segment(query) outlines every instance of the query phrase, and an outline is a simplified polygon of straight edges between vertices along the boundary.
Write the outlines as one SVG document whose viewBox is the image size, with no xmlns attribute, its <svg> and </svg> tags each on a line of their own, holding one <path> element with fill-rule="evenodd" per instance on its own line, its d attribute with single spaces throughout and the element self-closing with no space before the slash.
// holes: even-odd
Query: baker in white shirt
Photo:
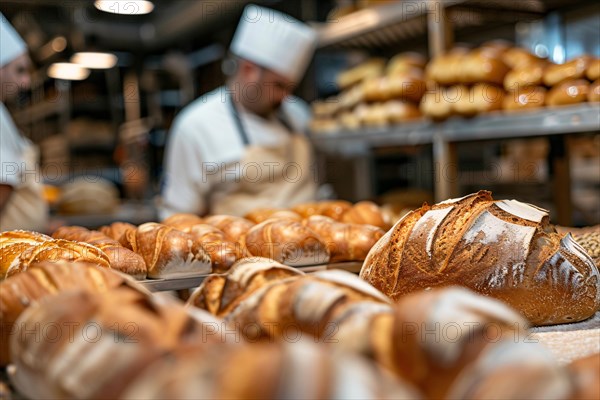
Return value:
<svg viewBox="0 0 600 400">
<path fill-rule="evenodd" d="M 229 77 L 227 85 L 203 96 L 189 105 L 179 114 L 174 122 L 167 147 L 160 214 L 163 219 L 177 212 L 241 215 L 259 207 L 285 207 L 315 199 L 317 185 L 312 168 L 312 151 L 307 139 L 303 135 L 309 115 L 304 103 L 290 94 L 301 79 L 313 55 L 316 43 L 316 34 L 313 29 L 289 16 L 270 9 L 249 5 L 245 9 L 230 47 L 235 70 Z"/>
<path fill-rule="evenodd" d="M 20 134 L 4 104 L 8 100 L 20 91 L 28 88 L 30 84 L 30 77 L 29 72 L 30 64 L 26 44 L 14 29 L 2 13 L 0 13 L 0 154 L 0 231 L 19 229 L 45 231 L 48 219 L 48 208 L 43 196 L 41 178 L 37 164 L 37 152 L 32 143 Z"/>
</svg>

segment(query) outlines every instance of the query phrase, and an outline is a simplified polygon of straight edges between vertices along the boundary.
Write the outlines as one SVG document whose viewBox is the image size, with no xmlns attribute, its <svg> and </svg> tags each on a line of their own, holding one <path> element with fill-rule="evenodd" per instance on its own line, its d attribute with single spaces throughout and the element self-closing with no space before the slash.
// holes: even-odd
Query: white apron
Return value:
<svg viewBox="0 0 600 400">
<path fill-rule="evenodd" d="M 36 147 L 32 143 L 28 143 L 23 146 L 22 157 L 24 162 L 21 166 L 21 180 L 19 185 L 13 187 L 13 191 L 4 209 L 0 215 L 0 231 L 19 229 L 30 230 L 42 232 L 46 232 L 48 221 L 48 206 L 43 196 L 43 187 L 41 181 L 42 178 L 37 167 L 37 162 L 38 156 Z"/>
<path fill-rule="evenodd" d="M 244 154 L 239 163 L 232 163 L 227 166 L 227 170 L 239 171 L 235 184 L 227 185 L 228 189 L 225 193 L 217 191 L 209 195 L 209 213 L 214 214 L 244 215 L 258 208 L 283 208 L 304 202 L 313 201 L 316 195 L 317 185 L 314 172 L 311 168 L 311 148 L 307 139 L 301 135 L 292 133 L 289 128 L 291 137 L 288 144 L 277 147 L 254 146 L 250 143 L 244 127 L 232 101 L 230 99 L 231 108 L 238 130 L 239 136 L 246 146 Z"/>
</svg>

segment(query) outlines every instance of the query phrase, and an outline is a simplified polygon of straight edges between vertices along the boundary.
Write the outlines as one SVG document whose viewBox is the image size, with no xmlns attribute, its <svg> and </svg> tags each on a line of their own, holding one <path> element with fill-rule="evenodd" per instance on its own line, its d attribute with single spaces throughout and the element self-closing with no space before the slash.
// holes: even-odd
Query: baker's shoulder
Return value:
<svg viewBox="0 0 600 400">
<path fill-rule="evenodd" d="M 180 128 L 178 130 L 188 130 L 185 128 L 193 128 L 193 130 L 200 130 L 204 128 L 209 128 L 215 120 L 221 118 L 226 112 L 226 99 L 222 88 L 218 88 L 200 97 L 189 104 L 176 116 L 174 123 L 174 128 Z"/>
</svg>

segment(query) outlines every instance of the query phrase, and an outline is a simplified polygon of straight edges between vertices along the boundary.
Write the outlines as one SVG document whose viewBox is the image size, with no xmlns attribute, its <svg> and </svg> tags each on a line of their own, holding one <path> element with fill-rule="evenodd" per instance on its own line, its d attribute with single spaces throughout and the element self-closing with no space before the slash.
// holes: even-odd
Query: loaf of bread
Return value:
<svg viewBox="0 0 600 400">
<path fill-rule="evenodd" d="M 197 224 L 183 230 L 188 233 L 193 237 L 195 241 L 201 244 L 212 260 L 212 272 L 217 273 L 227 272 L 236 261 L 249 255 L 246 249 L 242 244 L 228 240 L 224 232 L 211 225 L 205 224 Z"/>
<path fill-rule="evenodd" d="M 287 266 L 270 259 L 257 257 L 243 259 L 234 264 L 227 275 L 211 275 L 206 278 L 198 289 L 194 291 L 188 300 L 187 304 L 221 317 L 226 315 L 238 304 L 258 289 L 273 282 L 304 275 L 300 270 Z"/>
<path fill-rule="evenodd" d="M 82 291 L 67 292 L 47 298 L 23 312 L 17 322 L 16 332 L 11 338 L 11 360 L 16 369 L 11 379 L 18 391 L 28 398 L 118 398 L 128 383 L 154 359 L 186 343 L 213 343 L 213 336 L 206 335 L 206 328 L 218 333 L 221 323 L 212 316 L 199 310 L 191 315 L 179 304 L 149 294 L 138 288 L 120 287 L 101 294 Z"/>
<path fill-rule="evenodd" d="M 303 222 L 306 226 L 318 234 L 322 238 L 328 249 L 330 254 L 330 262 L 353 261 L 363 261 L 371 248 L 385 233 L 381 228 L 372 225 L 341 223 L 325 216 L 316 215 L 310 217 Z"/>
<path fill-rule="evenodd" d="M 365 224 L 375 226 L 385 230 L 388 230 L 391 226 L 389 219 L 384 214 L 379 206 L 370 201 L 359 201 L 343 214 L 341 221 L 346 223 L 355 224 Z"/>
<path fill-rule="evenodd" d="M 321 264 L 329 262 L 330 255 L 326 245 L 319 235 L 299 222 L 288 219 L 270 219 L 252 227 L 246 234 L 244 238 L 244 244 L 251 255 L 269 258 L 290 266 L 301 266 Z"/>
<path fill-rule="evenodd" d="M 295 212 L 287 209 L 279 208 L 265 208 L 261 209 L 258 209 L 251 212 L 243 217 L 252 222 L 258 224 L 268 219 L 273 218 L 286 218 L 298 221 L 302 220 L 301 216 Z"/>
<path fill-rule="evenodd" d="M 331 322 L 350 305 L 361 302 L 370 302 L 389 304 L 389 299 L 355 275 L 341 270 L 326 270 L 310 274 L 272 282 L 263 286 L 241 301 L 224 317 L 225 321 L 239 330 L 242 336 L 251 342 L 266 340 L 283 339 L 286 335 L 295 336 L 305 334 L 324 341 L 331 338 L 337 327 Z"/>
<path fill-rule="evenodd" d="M 248 220 L 247 219 L 235 216 L 223 215 L 214 215 L 204 219 L 204 223 L 215 227 L 224 232 L 229 241 L 238 242 L 255 224 Z"/>
<path fill-rule="evenodd" d="M 323 201 L 311 203 L 305 203 L 297 205 L 291 209 L 303 218 L 307 218 L 313 215 L 324 215 L 339 221 L 342 219 L 343 214 L 352 208 L 352 203 L 342 200 L 326 200 L 328 201 Z"/>
<path fill-rule="evenodd" d="M 99 229 L 100 232 L 113 239 L 119 241 L 123 235 L 127 231 L 131 231 L 136 229 L 136 226 L 126 222 L 115 222 L 110 225 L 101 227 Z"/>
<path fill-rule="evenodd" d="M 145 223 L 133 231 L 126 231 L 120 242 L 124 246 L 142 256 L 147 266 L 149 278 L 173 278 L 206 274 L 211 272 L 211 259 L 199 242 L 195 241 L 193 236 L 169 226 L 156 223 Z"/>
<path fill-rule="evenodd" d="M 339 74 L 337 78 L 337 84 L 341 89 L 348 88 L 366 79 L 382 75 L 385 67 L 385 60 L 378 58 L 373 58 L 357 66 Z"/>
<path fill-rule="evenodd" d="M 596 399 L 600 398 L 600 381 L 597 376 L 600 376 L 600 353 L 596 353 L 577 360 L 568 365 L 568 369 L 571 375 L 574 385 L 574 389 L 569 398 L 573 400 Z"/>
<path fill-rule="evenodd" d="M 384 100 L 397 99 L 405 100 L 410 102 L 419 103 L 426 90 L 426 85 L 421 70 L 410 70 L 400 73 L 396 73 L 387 77 L 387 84 L 385 98 Z"/>
<path fill-rule="evenodd" d="M 460 97 L 460 93 L 457 93 L 458 86 L 453 86 L 449 88 L 443 87 L 438 87 L 427 92 L 423 97 L 419 107 L 422 114 L 436 121 L 442 121 L 453 115 L 453 103 L 448 99 L 452 99 L 455 103 Z"/>
<path fill-rule="evenodd" d="M 447 397 L 448 392 L 455 382 L 463 378 L 463 372 L 484 357 L 492 363 L 497 349 L 515 356 L 522 348 L 517 345 L 527 339 L 527 323 L 520 315 L 499 301 L 478 295 L 463 288 L 452 287 L 419 292 L 404 297 L 394 308 L 375 303 L 353 303 L 329 323 L 337 328 L 328 341 L 337 351 L 357 353 L 372 359 L 396 375 L 418 388 L 429 398 L 462 398 L 462 396 Z M 526 390 L 521 395 L 512 398 L 525 398 Z M 486 374 L 474 374 L 481 380 Z M 544 351 L 536 347 L 533 352 Z"/>
<path fill-rule="evenodd" d="M 539 63 L 526 65 L 520 68 L 514 69 L 507 73 L 504 80 L 504 89 L 511 91 L 518 91 L 531 86 L 539 86 L 543 85 L 543 79 L 546 63 Z"/>
<path fill-rule="evenodd" d="M 389 75 L 393 75 L 395 74 L 413 70 L 416 68 L 422 70 L 425 68 L 427 61 L 426 57 L 418 53 L 414 52 L 403 52 L 391 58 L 388 63 L 386 69 L 386 73 Z"/>
<path fill-rule="evenodd" d="M 487 83 L 497 85 L 502 85 L 506 75 L 510 69 L 503 61 L 501 56 L 498 52 L 483 48 L 470 51 L 464 58 L 460 67 L 459 79 L 461 83 L 466 84 Z"/>
<path fill-rule="evenodd" d="M 590 86 L 588 96 L 588 101 L 591 102 L 600 102 L 600 79 L 598 79 L 590 84 Z"/>
<path fill-rule="evenodd" d="M 454 85 L 460 82 L 460 77 L 462 65 L 469 51 L 467 48 L 457 47 L 451 50 L 447 53 L 441 56 L 435 58 L 430 61 L 425 70 L 425 74 L 426 78 L 442 86 L 449 86 Z"/>
<path fill-rule="evenodd" d="M 411 102 L 399 100 L 390 100 L 382 104 L 385 110 L 386 116 L 386 120 L 391 124 L 397 124 L 417 119 L 422 116 L 417 104 Z"/>
<path fill-rule="evenodd" d="M 550 65 L 545 69 L 543 81 L 546 86 L 555 86 L 563 82 L 571 80 L 576 80 L 584 78 L 592 60 L 589 56 L 584 55 L 584 56 L 577 57 L 563 64 L 556 64 Z"/>
<path fill-rule="evenodd" d="M 479 114 L 499 110 L 503 107 L 502 106 L 505 94 L 504 90 L 497 86 L 484 83 L 480 83 L 475 85 L 471 88 L 470 95 L 475 112 Z"/>
<path fill-rule="evenodd" d="M 426 205 L 408 214 L 391 229 L 371 250 L 359 275 L 396 301 L 407 293 L 438 286 L 461 285 L 483 294 L 500 299 L 518 310 L 534 325 L 548 325 L 580 321 L 590 317 L 600 308 L 600 275 L 591 258 L 569 235 L 562 237 L 550 226 L 547 211 L 513 200 L 495 201 L 486 190 L 457 199 L 448 200 L 432 206 Z"/>
<path fill-rule="evenodd" d="M 3 274 L 1 278 L 5 278 L 26 270 L 32 264 L 43 261 L 57 261 L 62 260 L 75 262 L 76 261 L 89 262 L 106 268 L 110 268 L 110 262 L 106 254 L 96 247 L 86 243 L 51 238 L 40 234 L 21 231 L 8 231 L 0 234 L 0 269 Z"/>
<path fill-rule="evenodd" d="M 564 81 L 560 84 L 550 89 L 546 97 L 546 104 L 549 106 L 554 106 L 575 104 L 584 102 L 588 100 L 588 95 L 590 87 L 589 83 L 585 80 L 581 79 L 571 80 Z"/>
<path fill-rule="evenodd" d="M 538 64 L 545 61 L 545 60 L 538 57 L 534 55 L 527 50 L 522 48 L 516 47 L 508 49 L 502 53 L 502 59 L 504 63 L 512 69 L 521 69 L 525 68 L 530 65 Z"/>
<path fill-rule="evenodd" d="M 161 223 L 165 225 L 171 226 L 179 230 L 185 231 L 185 229 L 197 224 L 203 224 L 203 219 L 198 216 L 194 214 L 184 213 L 176 213 L 163 220 Z"/>
<path fill-rule="evenodd" d="M 506 111 L 512 111 L 528 109 L 534 109 L 542 107 L 545 105 L 546 89 L 540 86 L 531 86 L 518 89 L 518 90 L 507 93 L 504 97 L 502 108 Z"/>
<path fill-rule="evenodd" d="M 59 261 L 54 263 L 46 262 L 34 264 L 26 271 L 11 277 L 0 283 L 0 319 L 1 323 L 0 336 L 0 365 L 7 365 L 10 360 L 8 348 L 11 334 L 14 333 L 15 323 L 24 310 L 42 299 L 65 291 L 77 289 L 97 293 L 101 293 L 125 285 L 126 278 L 106 268 L 101 268 L 96 265 L 82 262 L 72 263 L 64 261 Z"/>
<path fill-rule="evenodd" d="M 77 226 L 64 226 L 56 230 L 52 236 L 57 239 L 64 239 L 88 243 L 98 248 L 104 252 L 108 258 L 111 268 L 129 275 L 138 280 L 146 279 L 147 275 L 147 268 L 144 259 L 138 254 L 129 249 L 122 246 L 120 242 L 109 237 L 99 231 L 91 231 L 85 228 Z"/>
<path fill-rule="evenodd" d="M 290 342 L 276 343 L 262 343 L 231 348 L 208 349 L 204 347 L 182 349 L 172 357 L 160 359 L 133 382 L 122 398 L 127 399 L 181 399 L 185 398 L 204 399 L 303 399 L 310 400 L 355 398 L 362 399 L 420 399 L 420 394 L 408 385 L 394 379 L 371 363 L 351 354 L 331 354 L 326 347 L 300 338 L 291 337 Z"/>
<path fill-rule="evenodd" d="M 594 81 L 600 79 L 600 58 L 596 58 L 592 60 L 591 60 L 588 67 L 586 71 L 586 76 L 590 81 Z"/>
</svg>

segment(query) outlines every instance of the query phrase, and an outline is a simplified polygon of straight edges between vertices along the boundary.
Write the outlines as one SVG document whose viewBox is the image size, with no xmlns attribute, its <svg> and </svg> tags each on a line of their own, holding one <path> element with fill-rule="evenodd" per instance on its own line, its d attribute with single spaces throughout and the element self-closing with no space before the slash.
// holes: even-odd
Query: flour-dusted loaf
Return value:
<svg viewBox="0 0 600 400">
<path fill-rule="evenodd" d="M 120 241 L 124 246 L 141 255 L 147 265 L 149 278 L 173 278 L 206 274 L 212 271 L 211 259 L 200 243 L 195 240 L 193 236 L 169 226 L 156 223 L 146 223 L 133 230 L 126 231 Z"/>
<path fill-rule="evenodd" d="M 330 258 L 329 250 L 321 237 L 315 232 L 300 222 L 288 219 L 269 219 L 251 228 L 245 235 L 244 244 L 252 256 L 264 257 L 272 259 L 287 265 L 300 266 L 321 264 L 329 262 Z"/>
<path fill-rule="evenodd" d="M 568 235 L 561 237 L 549 223 L 547 211 L 513 200 L 495 201 L 486 190 L 458 199 L 448 200 L 432 206 L 424 206 L 406 215 L 372 248 L 361 270 L 361 277 L 395 300 L 411 292 L 437 286 L 462 285 L 485 295 L 501 299 L 519 311 L 534 325 L 548 325 L 580 321 L 590 317 L 600 308 L 600 286 L 598 269 L 588 254 Z"/>
</svg>

